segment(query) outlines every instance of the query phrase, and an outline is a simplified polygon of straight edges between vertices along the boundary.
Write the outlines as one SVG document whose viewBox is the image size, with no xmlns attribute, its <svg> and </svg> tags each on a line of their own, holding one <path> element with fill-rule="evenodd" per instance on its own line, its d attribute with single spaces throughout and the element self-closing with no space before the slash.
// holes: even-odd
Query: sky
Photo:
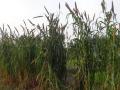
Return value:
<svg viewBox="0 0 120 90">
<path fill-rule="evenodd" d="M 36 21 L 32 19 L 34 18 L 33 17 L 41 15 L 44 15 L 46 13 L 44 7 L 45 5 L 48 10 L 48 11 L 58 13 L 59 9 L 58 10 L 59 5 L 59 1 L 61 5 L 61 19 L 64 24 L 65 22 L 64 23 L 65 19 L 65 16 L 68 12 L 67 8 L 65 6 L 66 1 L 70 6 L 72 9 L 74 6 L 74 2 L 76 1 L 79 9 L 81 13 L 82 12 L 85 11 L 91 16 L 95 15 L 94 14 L 95 12 L 96 16 L 99 16 L 100 15 L 102 11 L 101 6 L 101 2 L 102 0 L 0 0 L 0 25 L 4 24 L 8 24 L 12 26 L 18 26 L 18 25 L 23 23 L 23 20 L 25 20 L 29 19 L 33 21 L 34 22 Z M 108 8 L 110 8 L 111 4 L 112 1 L 114 2 L 115 12 L 117 13 L 118 21 L 120 21 L 119 18 L 120 20 L 120 0 L 110 0 L 105 0 L 107 4 Z"/>
</svg>

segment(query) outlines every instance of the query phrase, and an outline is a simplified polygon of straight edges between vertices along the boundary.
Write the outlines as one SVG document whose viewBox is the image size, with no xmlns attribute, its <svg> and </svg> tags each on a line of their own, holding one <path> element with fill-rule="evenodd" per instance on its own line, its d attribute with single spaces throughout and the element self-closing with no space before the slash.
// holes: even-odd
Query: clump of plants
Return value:
<svg viewBox="0 0 120 90">
<path fill-rule="evenodd" d="M 114 11 L 114 7 L 113 2 L 110 10 L 108 11 L 104 0 L 103 0 L 101 4 L 103 12 L 103 16 L 98 18 L 93 16 L 92 20 L 86 12 L 80 12 L 78 8 L 76 2 L 73 10 L 66 2 L 65 6 L 69 11 L 67 18 L 69 22 L 69 15 L 71 15 L 73 20 L 71 25 L 73 26 L 72 30 L 73 34 L 73 38 L 68 40 L 65 30 L 67 30 L 67 24 L 63 25 L 60 22 L 60 11 L 58 15 L 54 14 L 56 13 L 51 13 L 45 8 L 47 14 L 43 17 L 45 17 L 47 23 L 39 24 L 35 24 L 30 20 L 22 22 L 24 23 L 19 29 L 15 27 L 13 30 L 9 25 L 3 25 L 0 29 L 0 89 L 5 90 L 45 90 L 98 90 L 96 89 L 105 90 L 120 90 L 120 71 L 119 67 L 120 51 L 119 52 L 120 45 L 119 41 L 120 37 L 120 32 L 118 27 L 117 29 L 118 24 L 116 20 L 116 15 Z M 31 24 L 32 28 L 28 28 L 27 23 Z M 43 18 L 40 15 L 33 18 Z M 19 34 L 20 30 L 23 30 L 23 34 Z M 60 4 L 59 7 L 60 10 Z"/>
</svg>

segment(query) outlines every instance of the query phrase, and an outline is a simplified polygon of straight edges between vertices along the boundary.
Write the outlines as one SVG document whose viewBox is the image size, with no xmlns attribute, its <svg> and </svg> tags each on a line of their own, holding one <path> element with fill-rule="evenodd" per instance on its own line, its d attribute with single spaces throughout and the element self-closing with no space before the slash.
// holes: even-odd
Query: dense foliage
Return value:
<svg viewBox="0 0 120 90">
<path fill-rule="evenodd" d="M 24 26 L 21 26 L 24 32 L 22 35 L 18 35 L 20 30 L 15 27 L 13 31 L 9 25 L 7 25 L 8 29 L 3 25 L 0 29 L 1 34 L 0 43 L 0 89 L 3 90 L 119 90 L 120 88 L 120 60 L 119 62 L 120 56 L 120 28 L 116 27 L 120 25 L 116 21 L 116 15 L 114 11 L 114 7 L 113 3 L 110 11 L 107 11 L 106 9 L 104 0 L 101 4 L 103 11 L 104 16 L 96 19 L 94 16 L 91 20 L 89 16 L 86 12 L 80 13 L 75 2 L 75 8 L 71 9 L 69 5 L 66 3 L 66 7 L 69 11 L 69 15 L 71 15 L 73 20 L 72 26 L 73 26 L 73 39 L 67 40 L 67 35 L 65 32 L 67 24 L 63 25 L 60 22 L 60 18 L 53 13 L 47 12 L 49 11 L 45 8 L 47 13 L 45 16 L 48 22 L 48 25 L 41 25 L 32 23 L 32 21 L 28 20 L 31 24 L 33 28 L 28 30 L 25 20 L 24 22 Z M 35 33 L 37 30 L 37 36 Z M 69 22 L 69 17 L 68 20 Z"/>
</svg>

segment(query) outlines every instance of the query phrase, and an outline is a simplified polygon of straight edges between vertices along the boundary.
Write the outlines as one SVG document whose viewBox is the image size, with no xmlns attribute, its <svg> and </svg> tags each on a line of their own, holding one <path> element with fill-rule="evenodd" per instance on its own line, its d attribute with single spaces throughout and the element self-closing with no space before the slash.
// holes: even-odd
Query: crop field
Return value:
<svg viewBox="0 0 120 90">
<path fill-rule="evenodd" d="M 120 25 L 117 21 L 116 15 L 114 11 L 114 6 L 112 2 L 111 6 L 111 10 L 107 10 L 104 0 L 103 0 L 101 5 L 103 12 L 103 16 L 96 18 L 94 15 L 91 19 L 87 13 L 88 12 L 80 12 L 78 8 L 76 2 L 73 9 L 66 3 L 65 5 L 69 12 L 67 18 L 69 22 L 69 17 L 72 17 L 72 21 L 71 25 L 72 25 L 73 38 L 70 40 L 65 32 L 69 32 L 67 29 L 68 23 L 64 24 L 60 23 L 60 15 L 56 15 L 50 12 L 45 8 L 47 14 L 44 16 L 47 20 L 48 25 L 42 24 L 35 24 L 30 20 L 28 20 L 29 24 L 34 28 L 29 29 L 25 20 L 23 25 L 21 25 L 21 29 L 16 27 L 13 29 L 8 25 L 4 25 L 0 27 L 0 90 L 120 90 Z M 20 35 L 20 31 L 24 31 L 22 35 Z M 39 16 L 34 18 L 39 18 Z M 37 32 L 37 34 L 34 33 Z M 60 5 L 59 8 L 60 10 Z"/>
</svg>

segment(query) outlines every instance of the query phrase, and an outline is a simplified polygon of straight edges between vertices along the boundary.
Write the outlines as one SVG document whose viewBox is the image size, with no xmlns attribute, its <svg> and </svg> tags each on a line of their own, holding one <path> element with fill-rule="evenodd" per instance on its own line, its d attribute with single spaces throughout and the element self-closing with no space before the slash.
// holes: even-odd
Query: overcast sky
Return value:
<svg viewBox="0 0 120 90">
<path fill-rule="evenodd" d="M 39 15 L 43 15 L 45 12 L 44 6 L 46 6 L 49 11 L 52 12 L 56 12 L 54 13 L 58 12 L 59 3 L 60 1 L 61 7 L 61 15 L 63 15 L 63 19 L 66 17 L 64 17 L 68 11 L 65 6 L 65 2 L 66 2 L 72 7 L 74 6 L 74 2 L 76 1 L 80 11 L 85 11 L 91 15 L 89 16 L 93 16 L 94 12 L 97 16 L 100 14 L 101 14 L 101 1 L 103 0 L 0 0 L 0 25 L 4 23 L 4 24 L 17 25 L 21 24 L 24 18 L 25 19 L 33 19 L 31 18 Z M 113 0 L 114 2 L 115 12 L 116 12 L 119 19 L 120 19 L 120 0 Z M 110 8 L 112 0 L 106 0 L 108 8 Z"/>
</svg>

